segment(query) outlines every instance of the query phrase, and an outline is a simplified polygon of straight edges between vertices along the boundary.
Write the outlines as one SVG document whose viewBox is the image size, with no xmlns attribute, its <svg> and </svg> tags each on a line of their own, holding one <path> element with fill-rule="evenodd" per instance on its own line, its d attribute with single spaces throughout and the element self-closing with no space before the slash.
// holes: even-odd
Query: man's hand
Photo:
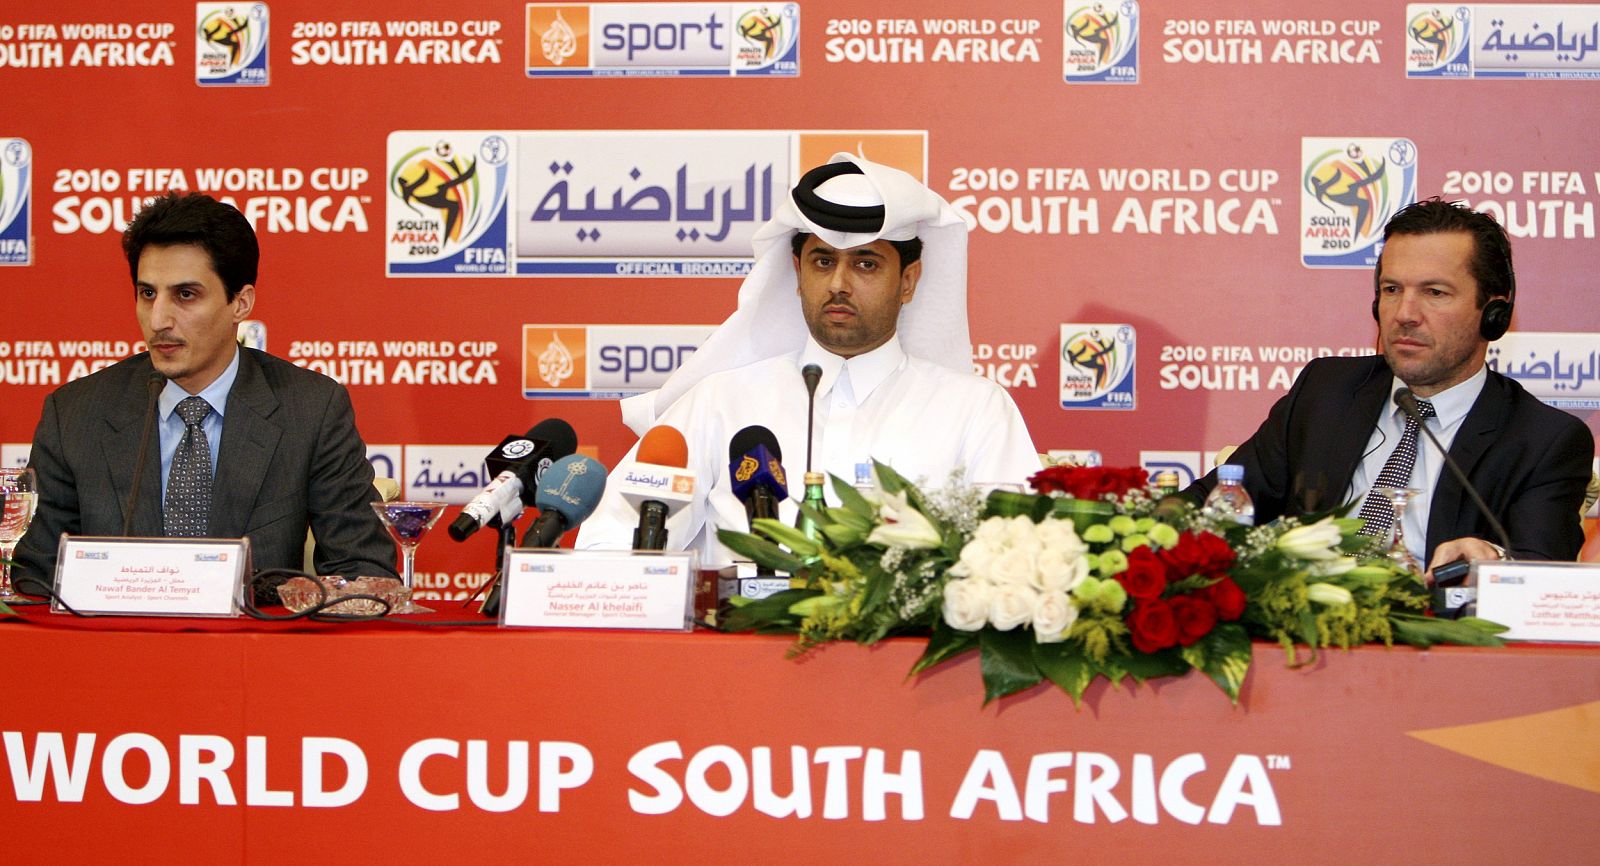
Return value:
<svg viewBox="0 0 1600 866">
<path fill-rule="evenodd" d="M 1436 547 L 1424 579 L 1430 586 L 1434 580 L 1433 572 L 1435 568 L 1458 560 L 1499 560 L 1504 558 L 1503 553 L 1498 547 L 1484 540 L 1472 537 L 1464 537 L 1443 542 Z"/>
</svg>

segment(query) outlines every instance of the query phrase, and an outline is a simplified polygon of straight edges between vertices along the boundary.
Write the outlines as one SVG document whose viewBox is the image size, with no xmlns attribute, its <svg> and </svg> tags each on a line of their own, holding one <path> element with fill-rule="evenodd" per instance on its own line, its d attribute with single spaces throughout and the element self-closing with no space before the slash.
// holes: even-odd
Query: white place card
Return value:
<svg viewBox="0 0 1600 866">
<path fill-rule="evenodd" d="M 1497 561 L 1473 563 L 1472 570 L 1476 577 L 1478 617 L 1509 626 L 1502 638 L 1516 640 L 1600 643 L 1600 565 L 1573 563 Z"/>
<path fill-rule="evenodd" d="M 698 556 L 692 552 L 582 551 L 514 548 L 507 552 L 501 603 L 501 626 L 638 629 L 687 631 L 692 628 L 692 595 L 694 579 L 698 571 Z"/>
<path fill-rule="evenodd" d="M 64 612 L 61 602 L 82 613 L 160 616 L 212 617 L 239 616 L 242 581 L 250 569 L 249 539 L 71 537 L 64 534 L 58 552 L 52 611 Z"/>
</svg>

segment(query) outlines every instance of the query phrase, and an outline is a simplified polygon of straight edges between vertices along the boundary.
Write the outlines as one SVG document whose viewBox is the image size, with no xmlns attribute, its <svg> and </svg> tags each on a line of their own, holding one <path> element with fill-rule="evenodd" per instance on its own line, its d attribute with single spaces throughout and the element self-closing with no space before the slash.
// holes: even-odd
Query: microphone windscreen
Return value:
<svg viewBox="0 0 1600 866">
<path fill-rule="evenodd" d="M 729 452 L 729 463 L 738 462 L 743 455 L 753 451 L 758 446 L 765 447 L 771 455 L 781 461 L 782 453 L 776 436 L 770 429 L 759 425 L 751 425 L 740 430 L 730 439 Z"/>
<path fill-rule="evenodd" d="M 809 393 L 814 394 L 822 375 L 822 370 L 820 366 L 816 364 L 808 364 L 803 367 L 801 372 Z"/>
<path fill-rule="evenodd" d="M 599 462 L 586 456 L 573 454 L 559 459 L 545 472 L 538 485 L 534 504 L 546 513 L 552 511 L 562 515 L 568 528 L 578 525 L 593 513 L 600 501 L 606 485 L 606 470 Z"/>
<path fill-rule="evenodd" d="M 757 445 L 731 460 L 729 469 L 732 492 L 742 502 L 748 502 L 758 488 L 770 490 L 777 500 L 786 499 L 788 494 L 786 476 L 779 458 L 762 445 Z"/>
<path fill-rule="evenodd" d="M 527 434 L 529 438 L 546 441 L 550 448 L 550 457 L 555 458 L 565 457 L 576 452 L 578 443 L 575 431 L 569 423 L 559 418 L 547 418 L 530 429 Z"/>
<path fill-rule="evenodd" d="M 1417 404 L 1414 396 L 1410 389 L 1402 387 L 1396 390 L 1393 396 L 1394 403 L 1409 415 L 1415 415 L 1420 414 L 1420 410 Z"/>
<path fill-rule="evenodd" d="M 667 425 L 657 425 L 649 430 L 641 440 L 635 459 L 639 462 L 672 467 L 686 467 L 688 462 L 688 450 L 686 441 L 682 433 L 675 428 Z"/>
</svg>

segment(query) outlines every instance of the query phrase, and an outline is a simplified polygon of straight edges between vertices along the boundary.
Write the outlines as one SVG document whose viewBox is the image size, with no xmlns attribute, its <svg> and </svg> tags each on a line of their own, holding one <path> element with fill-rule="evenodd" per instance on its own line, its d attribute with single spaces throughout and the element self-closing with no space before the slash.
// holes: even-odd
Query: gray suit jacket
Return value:
<svg viewBox="0 0 1600 866">
<path fill-rule="evenodd" d="M 249 536 L 254 570 L 302 567 L 308 526 L 316 535 L 315 564 L 319 574 L 395 576 L 395 547 L 368 504 L 376 498 L 373 478 L 346 389 L 331 379 L 255 350 L 242 348 L 237 377 L 229 394 L 219 450 L 209 536 L 225 538 Z M 33 441 L 30 464 L 36 471 L 39 493 L 36 517 L 17 549 L 14 575 L 24 593 L 51 584 L 60 535 L 121 536 L 147 411 L 152 364 L 145 353 L 61 387 L 47 397 Z M 134 536 L 162 536 L 159 434 L 153 427 L 129 531 Z"/>
</svg>

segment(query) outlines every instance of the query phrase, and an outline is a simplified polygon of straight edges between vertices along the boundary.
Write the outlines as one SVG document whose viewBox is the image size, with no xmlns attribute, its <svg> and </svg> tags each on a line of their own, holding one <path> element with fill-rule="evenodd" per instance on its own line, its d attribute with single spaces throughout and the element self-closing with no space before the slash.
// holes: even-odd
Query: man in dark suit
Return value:
<svg viewBox="0 0 1600 866">
<path fill-rule="evenodd" d="M 1376 274 L 1373 314 L 1379 325 L 1380 356 L 1312 360 L 1255 434 L 1227 460 L 1245 467 L 1245 486 L 1255 504 L 1257 521 L 1326 510 L 1363 498 L 1377 486 L 1409 486 L 1424 491 L 1410 505 L 1403 526 L 1412 550 L 1430 569 L 1453 561 L 1502 558 L 1573 560 L 1583 543 L 1580 515 L 1594 451 L 1594 438 L 1582 421 L 1538 401 L 1512 380 L 1486 368 L 1487 343 L 1505 334 L 1516 297 L 1509 240 L 1493 218 L 1434 198 L 1403 209 L 1389 222 Z M 1425 436 L 1417 441 L 1413 423 L 1414 459 L 1394 459 L 1406 434 L 1406 418 L 1393 397 L 1404 386 L 1425 404 L 1426 421 L 1506 528 L 1513 549 L 1503 551 L 1491 541 L 1497 537 Z M 1184 491 L 1198 503 L 1216 483 L 1215 470 Z"/>
<path fill-rule="evenodd" d="M 394 576 L 394 547 L 368 503 L 377 497 L 347 390 L 333 380 L 236 343 L 236 328 L 253 310 L 259 250 L 252 227 L 238 210 L 205 196 L 173 194 L 143 208 L 122 238 L 135 288 L 136 313 L 149 351 L 59 388 L 46 398 L 29 459 L 37 474 L 39 497 L 35 519 L 16 550 L 18 591 L 40 593 L 51 584 L 60 535 L 250 537 L 254 569 L 301 567 L 308 525 L 316 536 L 315 567 L 322 574 Z"/>
</svg>

